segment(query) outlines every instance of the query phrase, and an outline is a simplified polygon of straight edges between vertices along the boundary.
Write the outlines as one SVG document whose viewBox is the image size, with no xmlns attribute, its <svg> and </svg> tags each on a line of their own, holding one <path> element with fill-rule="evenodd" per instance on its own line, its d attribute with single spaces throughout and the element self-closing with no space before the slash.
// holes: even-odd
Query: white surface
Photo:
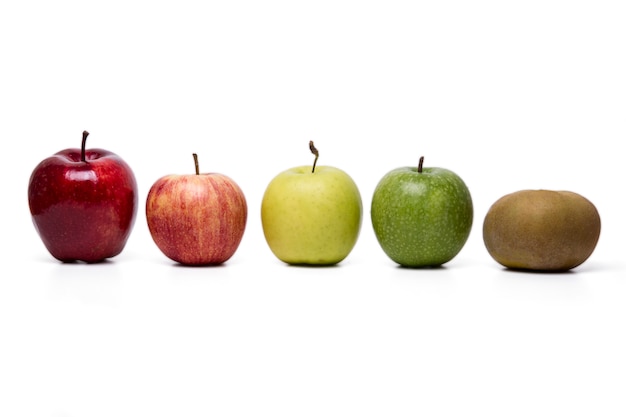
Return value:
<svg viewBox="0 0 626 417">
<path fill-rule="evenodd" d="M 626 134 L 625 8 L 621 1 L 440 2 L 342 1 L 268 2 L 4 2 L 0 8 L 0 135 L 4 143 L 1 251 L 5 267 L 0 279 L 0 415 L 7 416 L 371 416 L 623 416 L 626 412 L 626 277 L 624 263 L 623 155 L 618 149 Z M 83 129 L 91 131 L 87 144 L 116 151 L 134 168 L 140 188 L 140 208 L 135 228 L 124 252 L 105 265 L 62 265 L 48 256 L 31 223 L 26 200 L 27 179 L 37 162 L 60 149 L 79 146 Z M 260 224 L 260 202 L 265 185 L 282 169 L 312 162 L 307 141 L 314 140 L 320 152 L 319 164 L 339 166 L 351 174 L 361 189 L 365 209 L 361 236 L 352 254 L 336 268 L 291 268 L 277 261 L 266 246 Z M 448 167 L 466 179 L 475 201 L 475 222 L 468 243 L 458 257 L 440 270 L 403 270 L 388 261 L 376 243 L 369 218 L 370 196 L 379 178 L 393 167 L 416 164 L 422 154 L 426 165 Z M 554 275 L 508 272 L 493 262 L 482 245 L 481 222 L 490 204 L 503 194 L 525 188 L 571 189 L 595 202 L 604 223 L 599 245 L 589 261 L 570 273 Z M 225 266 L 213 268 L 184 268 L 169 263 L 149 239 L 143 207 L 149 186 L 163 174 L 193 172 L 192 152 L 199 153 L 201 170 L 222 172 L 236 179 L 246 194 L 250 210 L 247 230 L 238 252 Z"/>
</svg>

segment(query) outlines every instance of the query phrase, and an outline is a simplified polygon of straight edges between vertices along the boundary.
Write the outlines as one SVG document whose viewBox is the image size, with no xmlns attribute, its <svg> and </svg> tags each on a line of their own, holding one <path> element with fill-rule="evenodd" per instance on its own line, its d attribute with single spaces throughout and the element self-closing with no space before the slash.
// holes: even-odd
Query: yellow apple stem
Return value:
<svg viewBox="0 0 626 417">
<path fill-rule="evenodd" d="M 314 145 L 314 143 L 313 141 L 309 141 L 309 146 L 310 150 L 315 156 L 314 163 L 313 161 L 312 171 L 310 172 L 314 173 L 317 161 L 319 157 L 319 153 L 317 149 Z"/>
<path fill-rule="evenodd" d="M 193 157 L 195 166 L 195 171 L 196 175 L 198 175 L 200 174 L 199 167 L 198 157 L 196 153 L 193 153 Z"/>
<path fill-rule="evenodd" d="M 418 173 L 422 173 L 423 169 L 423 166 L 424 156 L 421 156 L 419 162 L 417 170 Z"/>
<path fill-rule="evenodd" d="M 86 161 L 86 141 L 87 137 L 89 134 L 89 132 L 85 130 L 82 135 L 81 152 L 81 161 L 84 162 Z"/>
</svg>

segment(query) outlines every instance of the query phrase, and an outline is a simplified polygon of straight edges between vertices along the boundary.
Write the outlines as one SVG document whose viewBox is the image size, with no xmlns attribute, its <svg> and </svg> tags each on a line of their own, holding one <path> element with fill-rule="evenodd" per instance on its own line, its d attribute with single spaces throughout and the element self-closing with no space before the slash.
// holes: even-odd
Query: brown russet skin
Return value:
<svg viewBox="0 0 626 417">
<path fill-rule="evenodd" d="M 601 227 L 601 220 L 597 209 L 588 199 L 576 193 L 569 191 L 537 190 L 521 190 L 502 197 L 491 206 L 486 215 L 483 225 L 483 240 L 489 254 L 501 265 L 513 269 L 544 271 L 565 271 L 577 267 L 589 258 L 598 243 Z"/>
</svg>

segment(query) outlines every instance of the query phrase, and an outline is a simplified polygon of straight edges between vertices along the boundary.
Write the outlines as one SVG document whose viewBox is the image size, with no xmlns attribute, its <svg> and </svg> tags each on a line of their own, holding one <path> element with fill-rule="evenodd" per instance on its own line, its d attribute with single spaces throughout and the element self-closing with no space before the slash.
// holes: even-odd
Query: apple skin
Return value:
<svg viewBox="0 0 626 417">
<path fill-rule="evenodd" d="M 248 210 L 245 195 L 236 182 L 226 175 L 215 173 L 197 174 L 167 175 L 157 180 L 150 189 L 146 201 L 146 217 L 150 233 L 157 247 L 170 259 L 184 265 L 216 265 L 224 263 L 232 257 L 238 248 L 246 227 Z"/>
<path fill-rule="evenodd" d="M 117 255 L 123 250 L 133 228 L 137 211 L 138 193 L 136 179 L 129 165 L 116 154 L 100 148 L 86 149 L 84 161 L 80 158 L 82 149 L 70 148 L 58 152 L 40 162 L 32 172 L 28 187 L 28 201 L 33 223 L 46 248 L 53 257 L 63 262 L 83 261 L 89 263 L 99 262 Z"/>
<path fill-rule="evenodd" d="M 442 265 L 453 259 L 464 246 L 469 236 L 473 221 L 473 203 L 468 187 L 458 175 L 448 169 L 432 167 L 420 169 L 421 163 L 419 167 L 401 167 L 391 170 L 381 178 L 374 191 L 371 207 L 371 220 L 376 237 L 382 249 L 389 258 L 401 266 L 410 267 L 434 267 Z"/>
<path fill-rule="evenodd" d="M 334 265 L 345 259 L 355 246 L 359 236 L 362 220 L 362 200 L 357 185 L 349 175 L 341 169 L 330 166 L 318 166 L 313 173 L 311 166 L 299 166 L 285 170 L 274 177 L 268 185 L 263 196 L 261 208 L 262 227 L 266 241 L 274 255 L 283 262 L 294 265 Z"/>
<path fill-rule="evenodd" d="M 587 260 L 594 251 L 599 240 L 601 229 L 601 220 L 598 210 L 590 200 L 575 192 L 563 190 L 525 189 L 502 196 L 490 207 L 483 221 L 483 239 L 486 249 L 493 259 L 503 266 L 511 269 L 532 271 L 561 272 L 576 268 Z"/>
</svg>

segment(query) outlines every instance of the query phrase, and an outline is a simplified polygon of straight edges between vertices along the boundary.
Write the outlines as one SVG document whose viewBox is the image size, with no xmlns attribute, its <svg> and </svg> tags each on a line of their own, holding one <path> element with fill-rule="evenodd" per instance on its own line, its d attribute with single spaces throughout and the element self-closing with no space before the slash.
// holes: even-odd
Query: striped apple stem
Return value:
<svg viewBox="0 0 626 417">
<path fill-rule="evenodd" d="M 423 166 L 424 156 L 421 156 L 419 160 L 419 162 L 417 170 L 418 173 L 422 173 L 423 169 Z"/>
</svg>

